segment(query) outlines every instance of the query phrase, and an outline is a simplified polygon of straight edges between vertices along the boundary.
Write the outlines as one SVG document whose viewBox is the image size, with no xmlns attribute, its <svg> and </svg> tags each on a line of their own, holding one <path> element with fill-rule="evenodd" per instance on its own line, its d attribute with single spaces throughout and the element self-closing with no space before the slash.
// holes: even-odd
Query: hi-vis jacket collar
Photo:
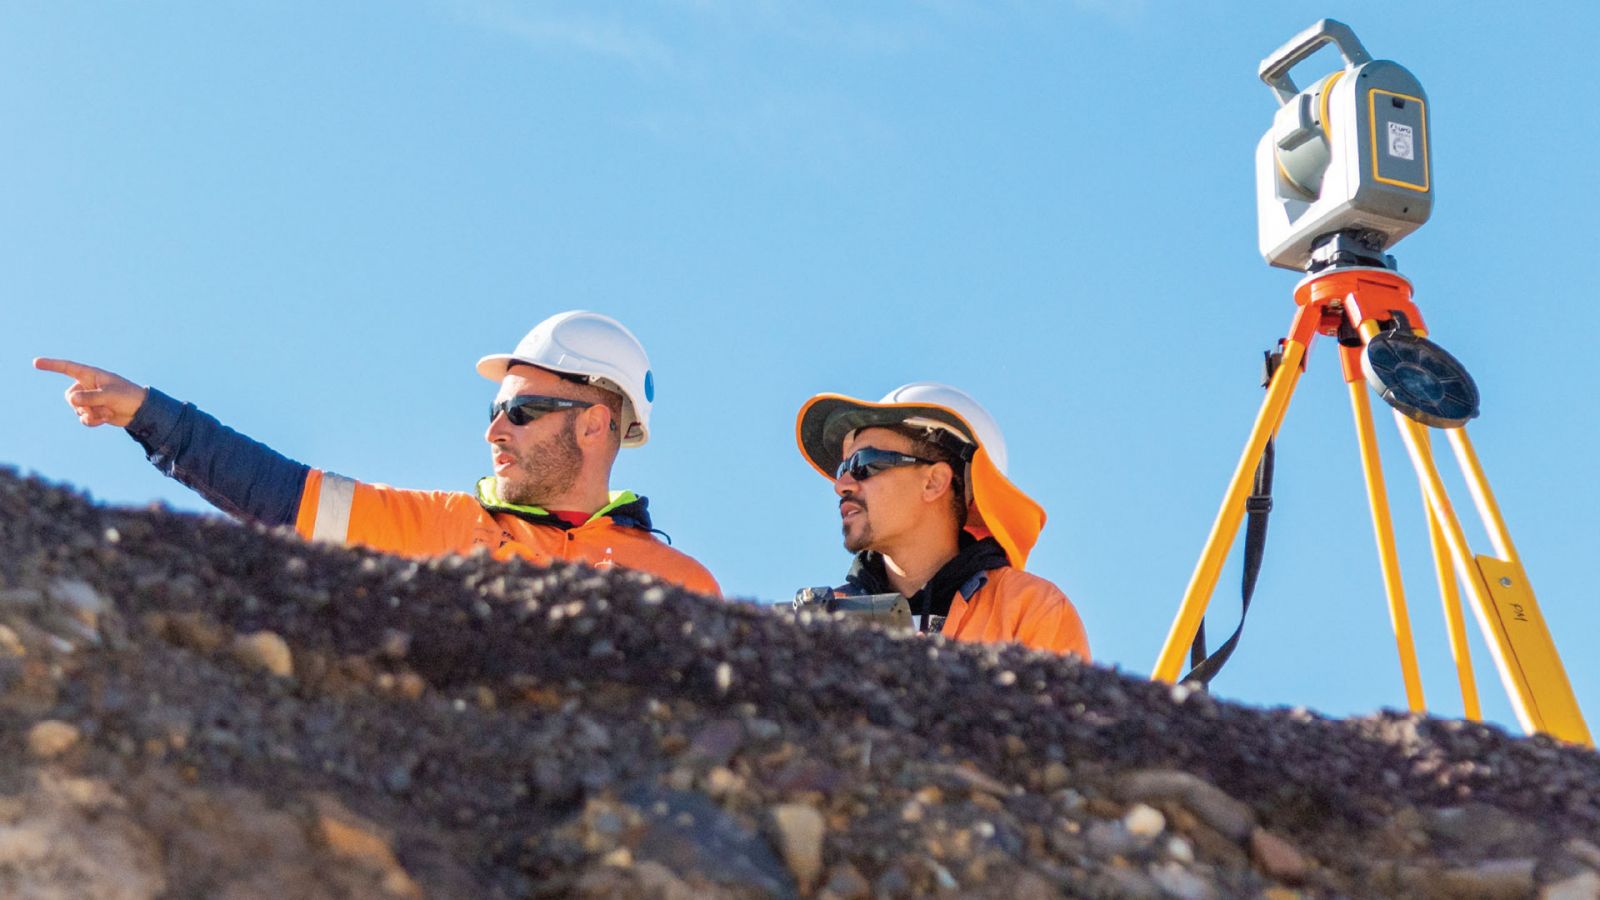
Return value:
<svg viewBox="0 0 1600 900">
<path fill-rule="evenodd" d="M 585 524 L 591 523 L 604 517 L 610 517 L 616 525 L 638 528 L 645 531 L 652 531 L 647 499 L 632 491 L 610 491 L 610 501 L 591 516 Z M 495 477 L 487 476 L 479 480 L 476 485 L 477 499 L 484 508 L 493 512 L 508 512 L 537 523 L 569 527 L 563 520 L 541 507 L 514 504 L 501 499 L 498 493 L 498 485 Z"/>
<path fill-rule="evenodd" d="M 923 419 L 952 428 L 973 443 L 977 443 L 976 432 L 959 414 L 943 406 L 870 402 L 837 394 L 820 394 L 805 402 L 796 418 L 797 443 L 803 456 L 818 472 L 831 481 L 841 460 L 843 439 L 851 432 L 866 427 L 906 423 L 910 419 Z M 966 530 L 978 538 L 992 536 L 999 542 L 1014 568 L 1022 569 L 1047 519 L 1042 507 L 1006 478 L 980 443 L 968 467 L 967 479 L 972 495 Z"/>
</svg>

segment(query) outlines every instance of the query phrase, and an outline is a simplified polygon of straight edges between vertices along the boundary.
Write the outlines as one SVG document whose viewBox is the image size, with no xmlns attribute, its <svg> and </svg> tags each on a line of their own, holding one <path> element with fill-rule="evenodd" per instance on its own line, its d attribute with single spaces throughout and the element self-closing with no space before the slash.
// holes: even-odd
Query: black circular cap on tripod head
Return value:
<svg viewBox="0 0 1600 900">
<path fill-rule="evenodd" d="M 1409 331 L 1392 330 L 1379 333 L 1369 341 L 1362 357 L 1362 367 L 1368 382 L 1388 404 L 1413 419 L 1431 427 L 1444 428 L 1460 427 L 1479 414 L 1479 393 L 1473 380 L 1462 364 L 1438 345 Z"/>
</svg>

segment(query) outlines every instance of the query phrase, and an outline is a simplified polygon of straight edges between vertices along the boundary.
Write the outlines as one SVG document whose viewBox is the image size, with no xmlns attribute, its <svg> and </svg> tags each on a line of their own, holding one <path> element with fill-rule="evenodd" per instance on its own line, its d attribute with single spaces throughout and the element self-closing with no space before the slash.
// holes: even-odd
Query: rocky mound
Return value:
<svg viewBox="0 0 1600 900">
<path fill-rule="evenodd" d="M 1594 897 L 1600 893 L 1600 759 L 1592 752 L 1469 723 L 1392 715 L 1346 720 L 1246 708 L 1052 656 L 888 634 L 834 620 L 797 623 L 783 611 L 697 597 L 633 573 L 449 558 L 423 562 L 307 545 L 288 535 L 160 510 L 105 509 L 58 487 L 0 472 L 0 896 L 31 897 L 924 897 L 1412 895 Z"/>
</svg>

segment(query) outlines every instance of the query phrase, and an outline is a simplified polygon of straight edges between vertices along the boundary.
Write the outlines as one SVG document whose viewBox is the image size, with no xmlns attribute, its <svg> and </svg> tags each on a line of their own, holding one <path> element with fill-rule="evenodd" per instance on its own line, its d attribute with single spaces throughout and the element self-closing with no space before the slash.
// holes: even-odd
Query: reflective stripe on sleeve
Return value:
<svg viewBox="0 0 1600 900">
<path fill-rule="evenodd" d="M 316 516 L 311 535 L 313 541 L 344 544 L 347 539 L 356 483 L 353 479 L 326 472 L 323 475 L 319 492 Z"/>
</svg>

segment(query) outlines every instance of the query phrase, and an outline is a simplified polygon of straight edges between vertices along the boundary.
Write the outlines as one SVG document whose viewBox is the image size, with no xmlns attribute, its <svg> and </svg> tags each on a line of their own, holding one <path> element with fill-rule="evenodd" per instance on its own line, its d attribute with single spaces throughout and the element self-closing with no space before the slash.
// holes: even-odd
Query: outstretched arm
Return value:
<svg viewBox="0 0 1600 900">
<path fill-rule="evenodd" d="M 161 471 L 197 491 L 209 502 L 229 514 L 271 525 L 294 525 L 309 468 L 225 426 L 190 404 L 182 404 L 157 390 L 141 387 L 111 372 L 67 360 L 41 358 L 33 362 L 36 369 L 64 374 L 75 381 L 66 391 L 66 400 L 83 424 L 90 427 L 108 424 L 124 427 L 145 450 L 148 458 Z"/>
</svg>

